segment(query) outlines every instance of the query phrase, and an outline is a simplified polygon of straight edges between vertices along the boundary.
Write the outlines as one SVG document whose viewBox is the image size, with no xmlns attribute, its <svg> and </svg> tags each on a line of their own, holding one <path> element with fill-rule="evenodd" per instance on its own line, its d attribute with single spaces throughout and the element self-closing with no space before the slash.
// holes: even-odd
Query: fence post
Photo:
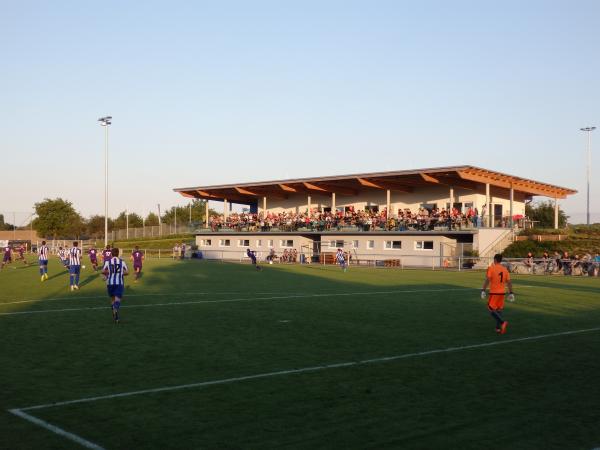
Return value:
<svg viewBox="0 0 600 450">
<path fill-rule="evenodd" d="M 436 257 L 432 256 L 432 270 L 435 270 L 435 258 Z"/>
<path fill-rule="evenodd" d="M 458 262 L 458 271 L 461 271 L 461 266 L 462 266 L 461 262 L 461 258 L 459 255 Z"/>
<path fill-rule="evenodd" d="M 161 249 L 159 249 L 158 252 L 158 259 L 161 259 Z"/>
</svg>

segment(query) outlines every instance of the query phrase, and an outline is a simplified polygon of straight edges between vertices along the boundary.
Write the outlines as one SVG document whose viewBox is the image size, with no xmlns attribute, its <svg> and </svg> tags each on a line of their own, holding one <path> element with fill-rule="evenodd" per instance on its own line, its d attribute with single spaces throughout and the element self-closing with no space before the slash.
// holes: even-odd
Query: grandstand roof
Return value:
<svg viewBox="0 0 600 450">
<path fill-rule="evenodd" d="M 211 200 L 221 200 L 226 199 L 233 202 L 250 203 L 263 196 L 279 198 L 285 198 L 294 193 L 309 192 L 326 194 L 334 192 L 339 195 L 356 195 L 361 191 L 376 189 L 387 189 L 400 192 L 412 192 L 414 188 L 430 185 L 444 185 L 471 190 L 479 190 L 488 183 L 493 187 L 507 190 L 511 188 L 528 196 L 544 196 L 552 198 L 564 198 L 578 191 L 571 189 L 473 166 L 457 166 L 356 174 L 278 180 L 180 188 L 173 190 L 187 197 Z"/>
</svg>

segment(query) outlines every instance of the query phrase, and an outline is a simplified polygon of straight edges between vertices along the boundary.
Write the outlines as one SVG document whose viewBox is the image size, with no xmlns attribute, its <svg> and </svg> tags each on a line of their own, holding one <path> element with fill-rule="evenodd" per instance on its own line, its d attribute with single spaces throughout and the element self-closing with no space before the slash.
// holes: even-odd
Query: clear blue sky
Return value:
<svg viewBox="0 0 600 450">
<path fill-rule="evenodd" d="M 585 138 L 579 127 L 600 124 L 600 1 L 316 1 L 140 2 L 35 1 L 3 2 L 0 18 L 0 122 L 3 169 L 0 211 L 26 211 L 43 197 L 66 197 L 83 214 L 103 213 L 103 132 L 96 119 L 109 113 L 115 120 L 110 130 L 111 216 L 126 208 L 145 215 L 160 202 L 163 207 L 188 202 L 171 191 L 175 187 L 280 178 L 464 164 L 471 164 L 578 189 L 580 193 L 562 205 L 574 217 L 585 211 Z M 592 183 L 592 211 L 600 222 L 600 176 Z M 595 132 L 593 175 L 600 174 L 600 130 Z"/>
</svg>

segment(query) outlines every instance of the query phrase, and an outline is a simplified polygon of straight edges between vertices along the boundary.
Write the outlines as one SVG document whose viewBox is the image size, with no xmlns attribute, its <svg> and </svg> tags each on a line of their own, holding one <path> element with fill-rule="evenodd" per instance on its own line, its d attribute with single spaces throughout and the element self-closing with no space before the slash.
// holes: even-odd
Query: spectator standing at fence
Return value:
<svg viewBox="0 0 600 450">
<path fill-rule="evenodd" d="M 554 259 L 556 263 L 557 267 L 557 270 L 560 271 L 563 267 L 561 256 L 559 252 L 555 251 L 554 254 Z"/>
<path fill-rule="evenodd" d="M 489 285 L 489 297 L 487 306 L 490 313 L 496 322 L 496 332 L 500 334 L 505 334 L 509 321 L 505 321 L 502 316 L 504 305 L 504 300 L 507 286 L 509 290 L 509 301 L 514 301 L 514 295 L 512 291 L 512 284 L 508 270 L 501 264 L 502 260 L 502 255 L 496 253 L 493 264 L 487 270 L 481 293 L 481 298 L 485 299 L 487 295 L 486 291 Z"/>
<path fill-rule="evenodd" d="M 186 248 L 186 244 L 184 243 L 181 244 L 180 253 L 180 258 L 182 261 L 185 257 Z"/>
</svg>

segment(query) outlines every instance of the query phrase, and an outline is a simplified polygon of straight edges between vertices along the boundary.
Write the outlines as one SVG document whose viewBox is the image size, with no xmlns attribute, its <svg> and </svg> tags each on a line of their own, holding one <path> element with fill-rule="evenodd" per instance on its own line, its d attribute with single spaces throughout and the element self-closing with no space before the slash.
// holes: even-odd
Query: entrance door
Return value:
<svg viewBox="0 0 600 450">
<path fill-rule="evenodd" d="M 501 204 L 495 204 L 493 205 L 494 209 L 494 215 L 493 219 L 494 223 L 493 226 L 501 226 L 503 214 L 503 205 Z"/>
</svg>

